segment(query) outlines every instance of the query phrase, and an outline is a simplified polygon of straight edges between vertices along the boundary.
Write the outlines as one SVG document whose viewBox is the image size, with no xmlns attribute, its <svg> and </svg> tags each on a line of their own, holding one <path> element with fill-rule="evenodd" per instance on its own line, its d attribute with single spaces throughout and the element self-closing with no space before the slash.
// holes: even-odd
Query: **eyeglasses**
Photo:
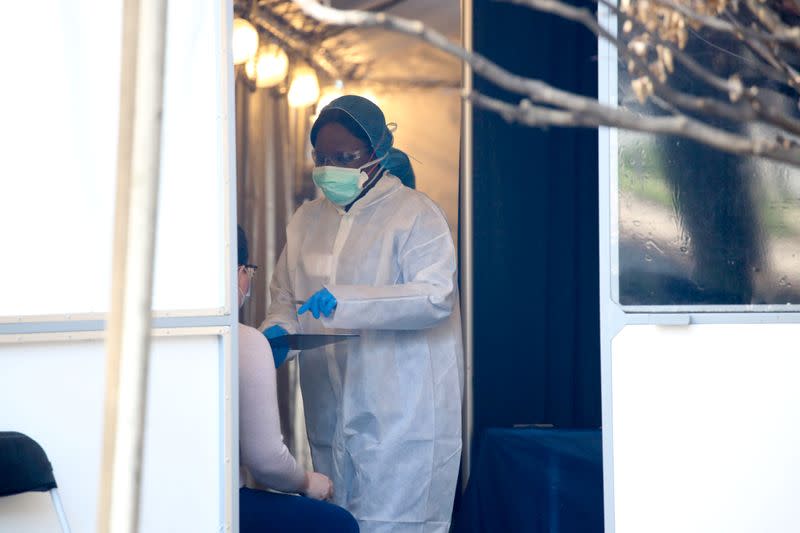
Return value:
<svg viewBox="0 0 800 533">
<path fill-rule="evenodd" d="M 245 273 L 247 274 L 249 279 L 252 279 L 255 275 L 259 267 L 257 265 L 245 264 L 243 265 L 239 265 L 239 269 L 244 269 Z"/>
<path fill-rule="evenodd" d="M 347 152 L 337 152 L 333 154 L 325 154 L 312 149 L 312 157 L 316 166 L 347 166 L 360 159 L 366 154 L 366 150 L 358 150 Z"/>
</svg>

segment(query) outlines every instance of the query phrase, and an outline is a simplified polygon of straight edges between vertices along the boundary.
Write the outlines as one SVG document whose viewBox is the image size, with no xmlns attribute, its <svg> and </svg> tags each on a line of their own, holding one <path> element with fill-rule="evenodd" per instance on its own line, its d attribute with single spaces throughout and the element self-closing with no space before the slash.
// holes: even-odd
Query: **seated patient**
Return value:
<svg viewBox="0 0 800 533">
<path fill-rule="evenodd" d="M 270 531 L 315 532 L 359 532 L 358 524 L 346 510 L 327 502 L 333 496 L 333 487 L 329 478 L 319 473 L 303 471 L 284 444 L 280 430 L 276 383 L 276 370 L 270 346 L 264 336 L 256 329 L 239 324 L 239 403 L 240 464 L 240 533 L 260 533 Z M 238 227 L 238 283 L 240 308 L 249 292 L 251 279 L 256 267 L 248 264 L 248 247 L 244 231 Z M 253 489 L 243 486 L 247 472 L 259 486 L 287 493 L 298 493 L 302 496 Z"/>
</svg>

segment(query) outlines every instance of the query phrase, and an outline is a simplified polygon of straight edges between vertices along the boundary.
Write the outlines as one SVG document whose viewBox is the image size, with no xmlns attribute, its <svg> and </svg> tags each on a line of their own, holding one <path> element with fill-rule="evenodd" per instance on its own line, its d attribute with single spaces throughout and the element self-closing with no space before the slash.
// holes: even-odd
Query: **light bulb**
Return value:
<svg viewBox="0 0 800 533">
<path fill-rule="evenodd" d="M 259 41 L 258 33 L 254 26 L 248 21 L 238 17 L 233 20 L 233 30 L 232 43 L 233 61 L 235 65 L 245 63 L 249 60 L 254 57 L 258 49 Z"/>
<path fill-rule="evenodd" d="M 250 58 L 245 64 L 245 72 L 247 77 L 253 82 L 256 78 L 256 63 L 255 58 Z"/>
<path fill-rule="evenodd" d="M 318 100 L 320 93 L 318 78 L 314 70 L 307 65 L 301 64 L 294 69 L 291 83 L 288 94 L 288 102 L 291 107 L 306 107 L 314 104 Z"/>
<path fill-rule="evenodd" d="M 284 80 L 288 72 L 289 61 L 286 53 L 277 44 L 271 43 L 260 48 L 254 65 L 256 86 L 260 88 L 272 87 L 278 84 Z"/>
</svg>

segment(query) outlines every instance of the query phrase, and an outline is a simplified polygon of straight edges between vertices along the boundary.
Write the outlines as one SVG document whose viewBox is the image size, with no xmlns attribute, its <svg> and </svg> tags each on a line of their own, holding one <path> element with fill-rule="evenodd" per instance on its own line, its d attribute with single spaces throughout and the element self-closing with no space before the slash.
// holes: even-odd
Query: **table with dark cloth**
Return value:
<svg viewBox="0 0 800 533">
<path fill-rule="evenodd" d="M 483 432 L 472 467 L 470 480 L 456 515 L 454 531 L 458 533 L 514 532 L 531 533 L 603 533 L 603 519 L 602 445 L 600 430 L 520 428 L 499 429 L 491 428 Z"/>
</svg>

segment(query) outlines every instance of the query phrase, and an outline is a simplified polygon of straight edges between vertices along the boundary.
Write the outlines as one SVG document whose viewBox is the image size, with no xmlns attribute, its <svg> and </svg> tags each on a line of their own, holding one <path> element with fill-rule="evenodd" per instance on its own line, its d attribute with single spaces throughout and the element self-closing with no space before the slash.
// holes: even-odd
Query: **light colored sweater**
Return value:
<svg viewBox="0 0 800 533">
<path fill-rule="evenodd" d="M 285 446 L 280 429 L 275 366 L 271 348 L 262 333 L 251 327 L 239 324 L 239 412 L 240 454 L 240 486 L 244 486 L 247 472 L 259 486 L 285 492 L 300 492 L 305 482 L 305 473 Z"/>
</svg>

